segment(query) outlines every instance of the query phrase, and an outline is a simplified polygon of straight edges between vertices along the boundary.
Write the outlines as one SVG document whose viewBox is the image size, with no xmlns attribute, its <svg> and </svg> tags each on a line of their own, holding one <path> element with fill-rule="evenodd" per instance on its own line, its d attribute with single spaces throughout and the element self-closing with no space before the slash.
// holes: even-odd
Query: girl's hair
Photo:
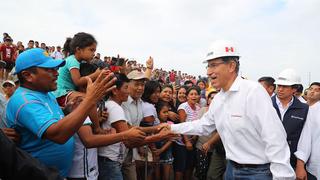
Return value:
<svg viewBox="0 0 320 180">
<path fill-rule="evenodd" d="M 168 106 L 166 107 L 170 108 L 165 102 L 161 101 L 160 101 L 155 105 L 158 117 L 160 117 L 160 112 L 163 107 Z"/>
<path fill-rule="evenodd" d="M 76 34 L 75 34 L 73 38 L 67 38 L 67 39 L 64 45 L 64 49 L 69 55 L 73 55 L 75 52 L 77 47 L 78 48 L 82 49 L 84 48 L 90 46 L 95 43 L 96 45 L 97 43 L 97 42 L 95 38 L 90 34 L 84 32 L 80 32 Z"/>
<path fill-rule="evenodd" d="M 68 37 L 65 42 L 63 46 L 64 53 L 65 57 L 69 56 L 71 52 L 70 47 L 70 43 L 72 39 L 73 38 Z"/>
<path fill-rule="evenodd" d="M 188 96 L 189 93 L 193 90 L 198 91 L 196 92 L 200 95 L 201 90 L 200 89 L 198 86 L 191 86 L 191 87 L 187 89 L 186 95 Z"/>
<path fill-rule="evenodd" d="M 166 84 L 162 86 L 162 90 L 161 91 L 165 89 L 166 88 L 170 88 L 173 92 L 173 86 L 169 84 Z"/>
<path fill-rule="evenodd" d="M 145 89 L 143 94 L 141 98 L 143 101 L 153 104 L 150 99 L 150 97 L 157 89 L 158 88 L 159 88 L 161 93 L 161 88 L 160 84 L 156 81 L 147 81 L 145 85 Z"/>
</svg>

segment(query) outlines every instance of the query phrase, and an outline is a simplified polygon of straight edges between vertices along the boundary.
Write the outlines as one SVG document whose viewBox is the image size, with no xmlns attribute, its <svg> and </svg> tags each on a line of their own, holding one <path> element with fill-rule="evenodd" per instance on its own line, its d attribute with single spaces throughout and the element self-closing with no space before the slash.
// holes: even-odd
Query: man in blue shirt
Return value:
<svg viewBox="0 0 320 180">
<path fill-rule="evenodd" d="M 112 79 L 113 75 L 107 71 L 103 70 L 94 83 L 88 77 L 87 90 L 85 98 L 75 111 L 64 117 L 64 115 L 51 91 L 56 90 L 57 86 L 58 68 L 65 64 L 65 60 L 55 60 L 50 57 L 47 52 L 42 49 L 36 48 L 25 51 L 20 54 L 16 61 L 16 73 L 21 85 L 16 91 L 8 103 L 7 108 L 7 123 L 10 128 L 13 128 L 21 134 L 20 148 L 26 151 L 46 165 L 58 168 L 61 176 L 66 177 L 72 162 L 74 144 L 73 135 L 82 125 L 87 116 L 89 111 L 96 107 L 98 101 L 114 88 L 113 84 L 116 79 Z"/>
</svg>

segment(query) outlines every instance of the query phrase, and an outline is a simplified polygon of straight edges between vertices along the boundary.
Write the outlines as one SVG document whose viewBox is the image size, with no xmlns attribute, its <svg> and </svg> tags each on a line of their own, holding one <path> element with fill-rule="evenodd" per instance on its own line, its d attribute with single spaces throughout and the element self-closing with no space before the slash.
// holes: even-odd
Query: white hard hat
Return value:
<svg viewBox="0 0 320 180">
<path fill-rule="evenodd" d="M 240 55 L 238 51 L 238 49 L 234 43 L 230 41 L 222 40 L 218 40 L 214 42 L 211 45 L 203 63 L 207 63 L 207 61 L 222 57 L 234 56 L 239 57 L 240 57 Z"/>
<path fill-rule="evenodd" d="M 297 84 L 301 84 L 301 79 L 300 77 L 294 69 L 290 68 L 283 70 L 279 75 L 275 82 L 275 84 L 279 85 L 290 86 Z"/>
</svg>

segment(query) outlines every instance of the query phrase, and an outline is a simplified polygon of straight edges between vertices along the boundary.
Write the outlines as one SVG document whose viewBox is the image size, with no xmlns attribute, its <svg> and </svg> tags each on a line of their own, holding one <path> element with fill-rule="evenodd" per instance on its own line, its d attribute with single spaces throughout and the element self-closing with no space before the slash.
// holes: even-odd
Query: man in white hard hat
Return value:
<svg viewBox="0 0 320 180">
<path fill-rule="evenodd" d="M 163 125 L 163 130 L 171 130 L 173 133 L 195 135 L 207 135 L 215 130 L 219 133 L 226 151 L 226 156 L 228 163 L 225 175 L 225 179 L 295 179 L 295 174 L 289 162 L 290 154 L 289 148 L 286 139 L 286 134 L 284 128 L 279 120 L 270 100 L 270 97 L 260 84 L 256 82 L 245 80 L 238 76 L 239 66 L 239 57 L 238 50 L 234 44 L 226 41 L 216 41 L 211 48 L 205 60 L 207 64 L 207 74 L 212 80 L 211 82 L 214 88 L 221 88 L 221 90 L 215 97 L 215 103 L 211 104 L 207 113 L 198 121 L 187 122 L 178 124 L 168 125 Z"/>
<path fill-rule="evenodd" d="M 299 140 L 302 129 L 306 120 L 309 108 L 307 104 L 300 102 L 294 95 L 296 90 L 295 85 L 301 83 L 300 78 L 295 70 L 290 68 L 282 71 L 279 75 L 275 82 L 276 86 L 277 84 L 276 96 L 271 97 L 273 105 L 277 112 L 279 118 L 280 118 L 283 125 L 286 131 L 287 135 L 287 141 L 290 148 L 291 155 L 290 159 L 291 167 L 295 168 L 297 160 L 293 153 L 297 150 L 297 145 Z"/>
</svg>

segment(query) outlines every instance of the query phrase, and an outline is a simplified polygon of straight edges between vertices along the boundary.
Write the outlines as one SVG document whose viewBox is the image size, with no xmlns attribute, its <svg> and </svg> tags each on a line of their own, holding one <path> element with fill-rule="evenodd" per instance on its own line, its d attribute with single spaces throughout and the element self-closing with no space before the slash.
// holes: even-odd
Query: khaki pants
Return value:
<svg viewBox="0 0 320 180">
<path fill-rule="evenodd" d="M 126 180 L 137 180 L 136 167 L 134 162 L 132 162 L 133 152 L 132 154 L 132 149 L 130 149 L 122 165 L 122 169 L 123 179 Z"/>
<path fill-rule="evenodd" d="M 212 155 L 211 154 L 211 159 L 207 174 L 207 180 L 223 180 L 224 178 L 224 174 L 226 169 L 226 165 L 227 161 L 226 162 L 226 157 L 223 155 L 218 154 L 214 151 Z"/>
</svg>

